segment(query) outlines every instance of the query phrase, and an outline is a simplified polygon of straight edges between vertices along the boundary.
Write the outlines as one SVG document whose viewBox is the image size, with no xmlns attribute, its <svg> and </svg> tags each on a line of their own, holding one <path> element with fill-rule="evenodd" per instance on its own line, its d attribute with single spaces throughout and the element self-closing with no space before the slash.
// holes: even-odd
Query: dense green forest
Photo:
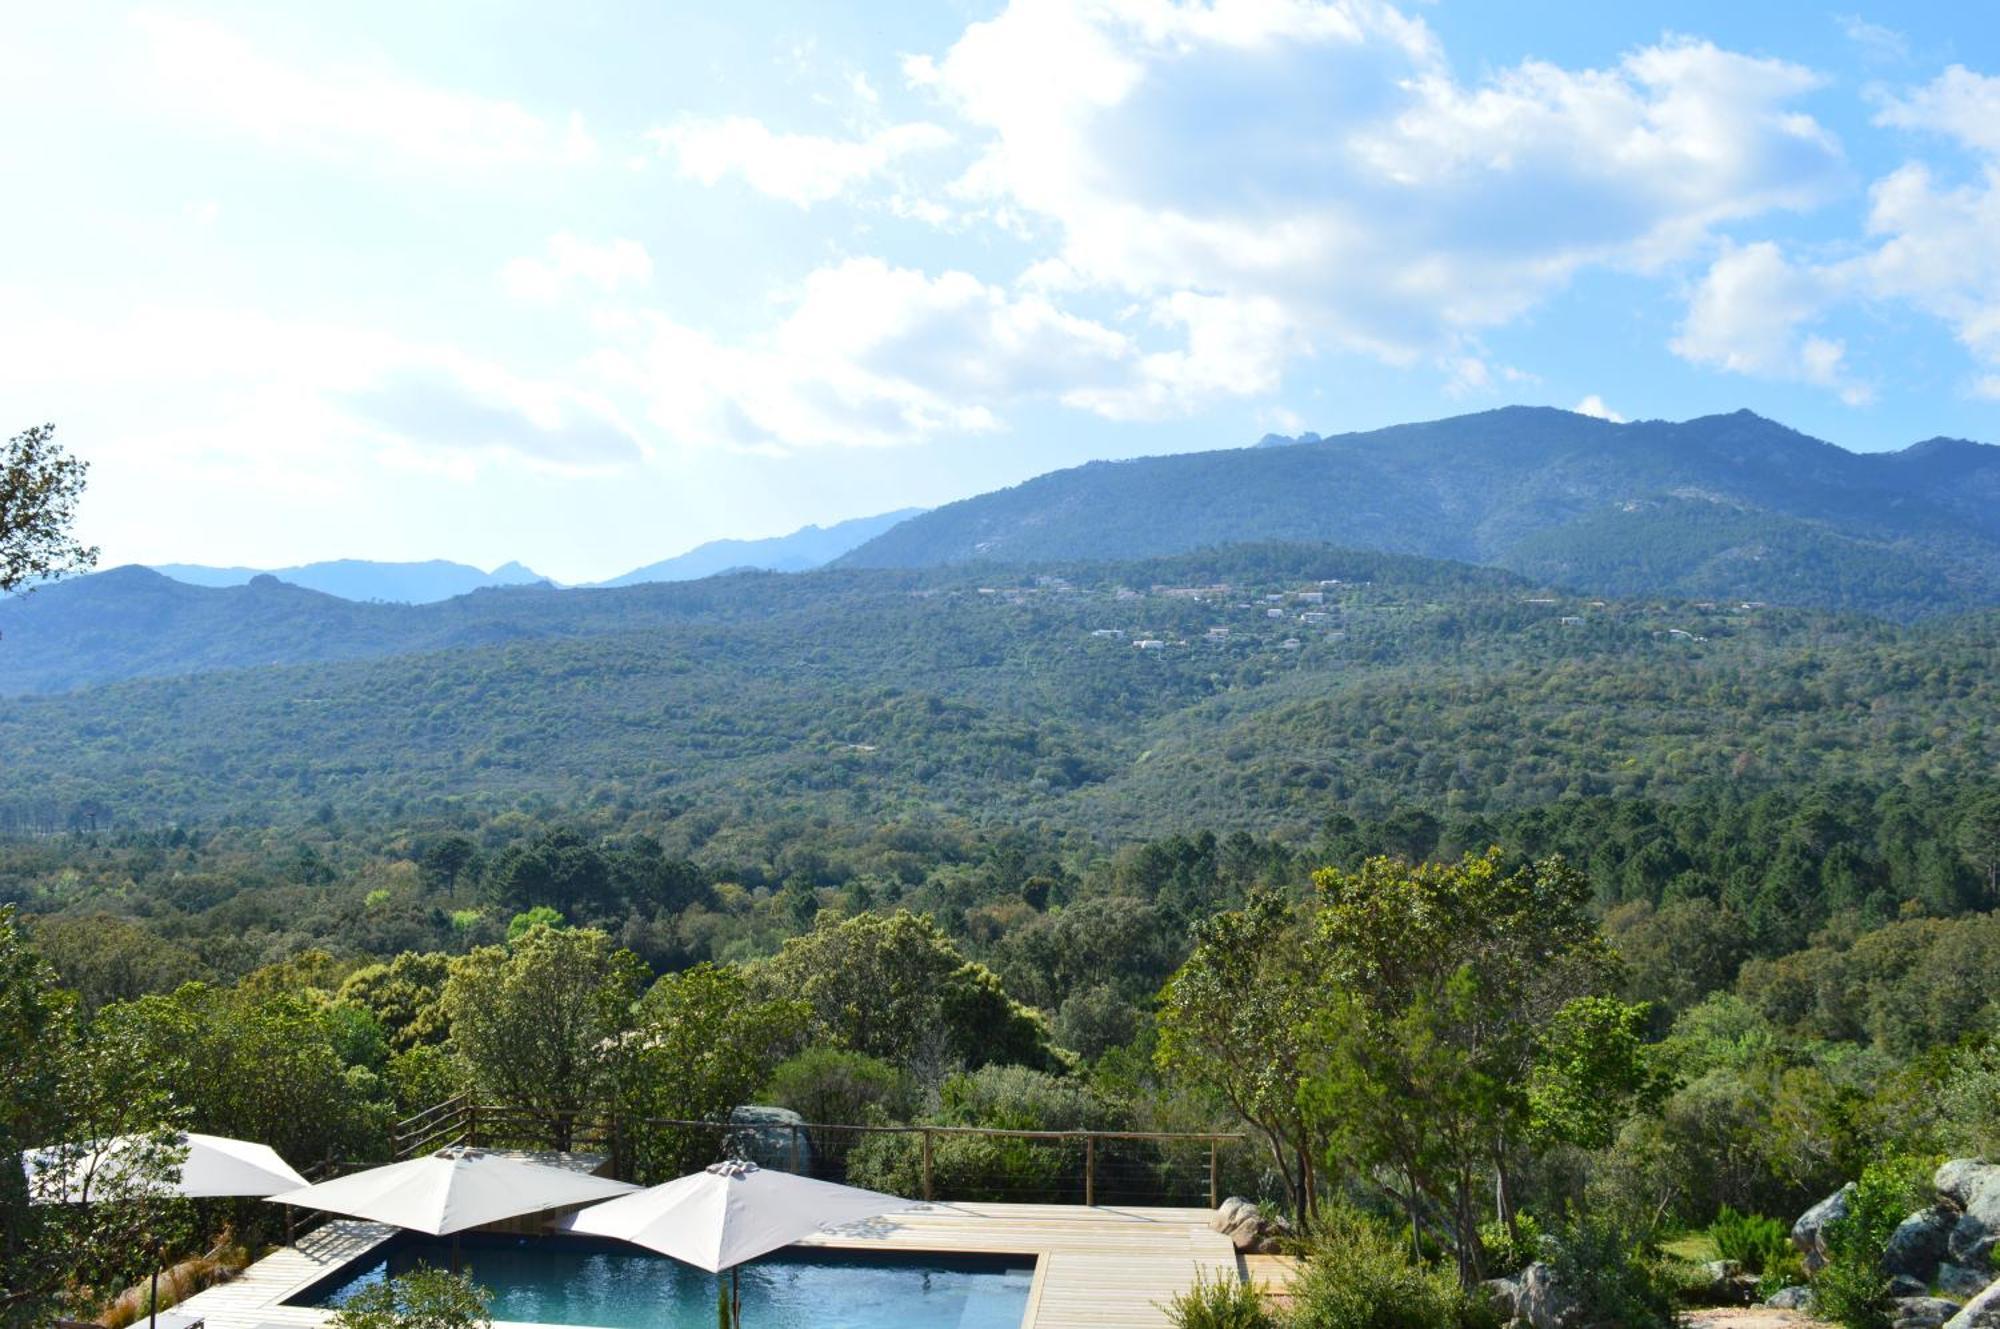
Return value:
<svg viewBox="0 0 2000 1329">
<path fill-rule="evenodd" d="M 0 701 L 0 824 L 26 829 L 152 827 L 602 809 L 665 842 L 703 843 L 726 827 L 816 817 L 847 823 L 944 816 L 1135 839 L 1194 825 L 1304 836 L 1336 809 L 1375 815 L 1408 803 L 1474 813 L 1597 794 L 1667 796 L 1724 782 L 1749 793 L 1810 782 L 1953 784 L 1991 769 L 1995 620 L 1980 615 L 1913 627 L 1742 603 L 1582 599 L 1460 565 L 1296 546 L 1254 546 L 1146 563 L 999 573 L 858 571 L 747 577 L 596 593 L 485 592 L 444 607 L 334 605 L 508 637 L 504 642 L 435 649 L 427 626 L 415 651 L 372 659 L 220 670 Z M 518 599 L 548 613 L 535 636 L 503 608 Z"/>
</svg>

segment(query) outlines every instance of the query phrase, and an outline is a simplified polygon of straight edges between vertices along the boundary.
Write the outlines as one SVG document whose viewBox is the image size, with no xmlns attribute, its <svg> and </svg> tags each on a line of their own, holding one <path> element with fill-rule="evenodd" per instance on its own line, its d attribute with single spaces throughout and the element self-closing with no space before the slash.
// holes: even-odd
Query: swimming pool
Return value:
<svg viewBox="0 0 2000 1329">
<path fill-rule="evenodd" d="M 740 1279 L 744 1324 L 759 1329 L 1020 1329 L 1035 1268 L 1032 1256 L 847 1251 L 792 1247 L 742 1266 Z M 625 1243 L 561 1236 L 519 1237 L 480 1233 L 461 1237 L 460 1258 L 462 1270 L 493 1294 L 489 1313 L 497 1320 L 624 1329 L 710 1329 L 716 1322 L 717 1276 Z M 452 1241 L 407 1233 L 392 1238 L 289 1299 L 289 1304 L 335 1308 L 362 1287 L 422 1264 L 450 1267 Z"/>
</svg>

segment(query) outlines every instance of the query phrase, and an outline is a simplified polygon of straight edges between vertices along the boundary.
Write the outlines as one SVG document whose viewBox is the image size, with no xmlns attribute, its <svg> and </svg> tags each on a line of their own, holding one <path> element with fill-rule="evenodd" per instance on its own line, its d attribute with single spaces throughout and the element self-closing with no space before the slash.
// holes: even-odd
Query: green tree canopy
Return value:
<svg viewBox="0 0 2000 1329">
<path fill-rule="evenodd" d="M 601 1102 L 610 1085 L 620 1036 L 633 1026 L 632 1007 L 646 980 L 645 966 L 631 952 L 616 947 L 605 933 L 588 929 L 560 929 L 537 926 L 509 946 L 482 947 L 452 962 L 442 999 L 454 1046 L 478 1091 L 540 1116 L 544 1135 L 554 1147 L 569 1148 L 577 1114 Z"/>
</svg>

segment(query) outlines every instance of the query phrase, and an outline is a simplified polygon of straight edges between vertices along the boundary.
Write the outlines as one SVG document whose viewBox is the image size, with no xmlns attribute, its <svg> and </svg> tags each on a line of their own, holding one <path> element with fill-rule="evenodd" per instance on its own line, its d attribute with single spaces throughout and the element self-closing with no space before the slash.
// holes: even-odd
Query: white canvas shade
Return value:
<svg viewBox="0 0 2000 1329">
<path fill-rule="evenodd" d="M 824 1229 L 914 1207 L 917 1201 L 760 1168 L 751 1163 L 731 1162 L 582 1210 L 556 1224 L 563 1231 L 623 1239 L 716 1274 Z"/>
<path fill-rule="evenodd" d="M 358 1217 L 438 1236 L 541 1211 L 602 1200 L 637 1190 L 633 1185 L 566 1169 L 468 1148 L 456 1148 L 265 1197 L 270 1201 Z"/>
<path fill-rule="evenodd" d="M 120 1136 L 87 1150 L 37 1150 L 23 1157 L 38 1202 L 78 1202 L 102 1197 L 127 1198 L 134 1192 L 195 1198 L 264 1197 L 306 1185 L 306 1180 L 267 1145 L 230 1138 L 190 1132 L 181 1137 L 187 1152 L 175 1177 L 131 1177 L 129 1189 L 120 1174 L 127 1167 L 139 1165 L 139 1159 L 128 1157 L 143 1143 L 138 1137 Z M 64 1175 L 47 1183 L 37 1175 L 48 1167 L 59 1167 Z"/>
</svg>

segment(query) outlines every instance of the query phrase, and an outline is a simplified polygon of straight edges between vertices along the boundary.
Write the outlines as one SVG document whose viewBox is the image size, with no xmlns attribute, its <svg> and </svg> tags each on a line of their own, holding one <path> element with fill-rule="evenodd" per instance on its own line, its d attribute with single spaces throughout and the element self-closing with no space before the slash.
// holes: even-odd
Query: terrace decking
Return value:
<svg viewBox="0 0 2000 1329">
<path fill-rule="evenodd" d="M 1191 1285 L 1197 1274 L 1236 1276 L 1239 1263 L 1230 1241 L 1207 1227 L 1212 1211 L 1201 1208 L 1138 1208 L 941 1202 L 817 1236 L 799 1244 L 857 1249 L 1030 1254 L 1039 1258 L 1023 1329 L 1157 1329 L 1170 1323 L 1163 1308 L 1173 1294 Z M 283 1305 L 285 1299 L 393 1234 L 393 1229 L 364 1221 L 334 1221 L 252 1266 L 238 1280 L 203 1291 L 178 1309 L 206 1320 L 207 1329 L 304 1329 L 324 1323 L 330 1313 L 324 1309 Z"/>
</svg>

